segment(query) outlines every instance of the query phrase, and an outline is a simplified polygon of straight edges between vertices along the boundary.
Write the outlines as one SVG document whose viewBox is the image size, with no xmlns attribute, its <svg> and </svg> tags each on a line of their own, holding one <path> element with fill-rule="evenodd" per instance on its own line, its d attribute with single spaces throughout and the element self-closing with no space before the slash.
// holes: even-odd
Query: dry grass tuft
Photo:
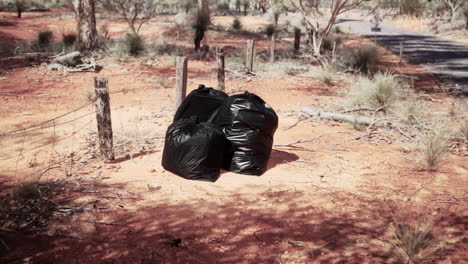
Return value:
<svg viewBox="0 0 468 264">
<path fill-rule="evenodd" d="M 459 134 L 466 140 L 468 140 L 468 121 L 464 121 L 466 122 L 463 122 L 459 128 Z"/>
<path fill-rule="evenodd" d="M 445 158 L 448 153 L 449 147 L 449 141 L 445 134 L 447 134 L 445 130 L 436 130 L 438 131 L 424 132 L 419 136 L 419 144 L 420 154 L 422 157 L 422 169 L 429 171 L 433 171 L 441 165 Z"/>
<path fill-rule="evenodd" d="M 377 109 L 380 109 L 384 111 L 391 107 L 402 98 L 399 96 L 404 93 L 406 86 L 403 82 L 390 73 L 377 73 L 372 80 L 364 77 L 359 78 L 355 83 L 351 92 L 354 105 L 363 105 Z"/>
<path fill-rule="evenodd" d="M 329 86 L 333 83 L 332 82 L 334 76 L 336 72 L 336 68 L 334 64 L 330 62 L 325 62 L 313 73 L 314 77 L 318 79 L 325 84 Z"/>
<path fill-rule="evenodd" d="M 397 219 L 394 217 L 390 227 L 393 238 L 393 244 L 396 250 L 394 253 L 397 259 L 397 263 L 416 264 L 433 263 L 435 257 L 442 248 L 442 246 L 433 234 L 434 226 L 433 221 L 423 218 L 417 219 L 414 224 L 413 221 L 408 221 Z"/>
</svg>

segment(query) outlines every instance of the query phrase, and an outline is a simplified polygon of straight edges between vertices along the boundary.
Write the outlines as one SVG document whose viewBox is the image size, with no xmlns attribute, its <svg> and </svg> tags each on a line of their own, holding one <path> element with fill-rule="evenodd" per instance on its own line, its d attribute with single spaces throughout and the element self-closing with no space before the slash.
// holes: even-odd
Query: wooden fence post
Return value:
<svg viewBox="0 0 468 264">
<path fill-rule="evenodd" d="M 217 75 L 218 85 L 217 89 L 223 91 L 225 91 L 225 62 L 224 51 L 222 47 L 217 47 L 216 50 L 216 59 L 218 68 L 217 71 Z"/>
<path fill-rule="evenodd" d="M 249 40 L 247 41 L 246 54 L 246 62 L 245 62 L 247 69 L 248 73 L 254 72 L 253 71 L 253 66 L 255 54 L 255 44 L 254 40 Z"/>
<path fill-rule="evenodd" d="M 113 139 L 113 135 L 111 119 L 110 106 L 110 102 L 108 86 L 108 81 L 106 77 L 100 76 L 94 77 L 94 81 L 96 100 L 95 102 L 96 106 L 96 115 L 99 141 L 101 156 L 108 160 L 114 160 Z"/>
<path fill-rule="evenodd" d="M 276 33 L 273 33 L 271 37 L 271 41 L 270 54 L 270 63 L 273 63 L 275 59 L 275 54 L 276 38 Z"/>
<path fill-rule="evenodd" d="M 295 36 L 294 39 L 294 53 L 297 54 L 299 53 L 300 47 L 301 32 L 300 28 L 295 28 L 294 35 Z"/>
<path fill-rule="evenodd" d="M 176 57 L 176 79 L 175 100 L 175 105 L 176 111 L 179 106 L 180 106 L 186 95 L 187 81 L 187 72 L 188 58 L 186 57 L 178 57 L 180 56 Z"/>
<path fill-rule="evenodd" d="M 402 63 L 403 49 L 403 42 L 400 42 L 399 53 L 400 63 Z"/>
</svg>

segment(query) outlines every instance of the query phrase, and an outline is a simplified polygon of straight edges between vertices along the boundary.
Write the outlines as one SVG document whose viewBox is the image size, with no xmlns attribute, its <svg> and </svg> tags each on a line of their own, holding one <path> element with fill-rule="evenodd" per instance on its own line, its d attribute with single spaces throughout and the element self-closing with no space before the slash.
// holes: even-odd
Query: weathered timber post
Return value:
<svg viewBox="0 0 468 264">
<path fill-rule="evenodd" d="M 255 54 L 255 50 L 254 45 L 255 44 L 254 40 L 249 40 L 247 41 L 246 54 L 246 62 L 245 62 L 247 69 L 248 73 L 251 73 L 253 70 L 253 66 Z"/>
<path fill-rule="evenodd" d="M 223 91 L 225 90 L 225 62 L 224 51 L 222 47 L 217 47 L 216 50 L 216 59 L 218 68 L 217 71 L 217 75 L 218 85 L 217 89 Z"/>
<path fill-rule="evenodd" d="M 271 37 L 270 55 L 270 63 L 273 63 L 275 59 L 275 54 L 276 38 L 276 33 L 273 33 Z"/>
<path fill-rule="evenodd" d="M 175 100 L 175 107 L 176 109 L 180 106 L 186 95 L 187 83 L 187 72 L 188 58 L 186 57 L 178 57 L 180 56 L 176 57 L 176 79 Z"/>
<path fill-rule="evenodd" d="M 403 49 L 403 42 L 400 42 L 399 53 L 400 63 L 402 63 Z"/>
<path fill-rule="evenodd" d="M 295 28 L 294 35 L 294 53 L 297 54 L 299 53 L 300 47 L 301 32 L 300 28 Z"/>
<path fill-rule="evenodd" d="M 100 76 L 94 77 L 94 81 L 96 100 L 95 102 L 96 106 L 96 115 L 98 131 L 99 143 L 100 147 L 101 157 L 107 160 L 114 160 L 113 139 L 113 135 L 111 119 L 110 106 L 110 102 L 108 86 L 108 81 L 106 77 Z"/>
</svg>

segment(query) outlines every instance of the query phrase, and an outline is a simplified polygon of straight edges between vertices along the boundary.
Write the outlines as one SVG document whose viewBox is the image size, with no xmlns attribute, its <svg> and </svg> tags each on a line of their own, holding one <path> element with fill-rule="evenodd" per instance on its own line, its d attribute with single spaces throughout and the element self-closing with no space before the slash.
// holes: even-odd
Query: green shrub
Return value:
<svg viewBox="0 0 468 264">
<path fill-rule="evenodd" d="M 217 5 L 217 10 L 220 12 L 222 12 L 230 10 L 230 7 L 229 2 L 222 2 Z"/>
<path fill-rule="evenodd" d="M 184 11 L 187 13 L 193 8 L 194 2 L 193 0 L 184 0 L 183 5 Z"/>
<path fill-rule="evenodd" d="M 243 8 L 244 12 L 244 16 L 247 15 L 247 11 L 250 5 L 249 0 L 244 0 L 242 3 Z"/>
<path fill-rule="evenodd" d="M 265 34 L 269 37 L 270 37 L 274 34 L 276 30 L 276 26 L 274 24 L 270 24 L 266 26 L 265 30 Z"/>
<path fill-rule="evenodd" d="M 340 37 L 332 35 L 329 35 L 327 38 L 323 39 L 322 48 L 322 50 L 327 51 L 332 51 L 334 46 L 335 46 L 335 49 L 342 44 L 342 40 Z"/>
<path fill-rule="evenodd" d="M 48 47 L 51 42 L 52 36 L 53 36 L 52 32 L 48 31 L 42 31 L 38 33 L 38 39 L 37 39 L 39 47 L 43 48 Z"/>
<path fill-rule="evenodd" d="M 343 59 L 344 64 L 352 68 L 360 71 L 364 73 L 371 73 L 376 71 L 379 60 L 379 55 L 377 47 L 373 44 L 368 45 L 353 49 L 345 55 Z"/>
<path fill-rule="evenodd" d="M 336 27 L 333 27 L 333 32 L 337 34 L 342 34 L 343 33 L 342 29 L 338 26 L 334 26 Z"/>
<path fill-rule="evenodd" d="M 446 133 L 445 130 L 436 130 L 438 131 L 423 132 L 419 137 L 419 146 L 420 154 L 422 157 L 423 169 L 429 171 L 434 171 L 443 161 L 448 153 L 449 147 L 449 141 L 446 137 Z"/>
<path fill-rule="evenodd" d="M 125 38 L 125 44 L 127 49 L 127 53 L 132 56 L 136 56 L 140 55 L 143 51 L 144 49 L 144 45 L 143 41 L 140 36 L 133 34 L 127 34 Z"/>
<path fill-rule="evenodd" d="M 64 34 L 62 40 L 62 41 L 65 46 L 66 47 L 70 47 L 74 45 L 76 41 L 77 37 L 76 34 L 72 33 L 68 33 L 70 34 Z"/>
<path fill-rule="evenodd" d="M 147 55 L 151 58 L 154 58 L 155 56 L 166 55 L 173 55 L 177 53 L 177 47 L 168 43 L 165 38 L 161 38 L 157 40 L 146 45 L 146 51 Z"/>
<path fill-rule="evenodd" d="M 242 24 L 239 18 L 237 17 L 235 17 L 233 21 L 232 26 L 233 30 L 238 32 L 242 30 Z"/>
</svg>

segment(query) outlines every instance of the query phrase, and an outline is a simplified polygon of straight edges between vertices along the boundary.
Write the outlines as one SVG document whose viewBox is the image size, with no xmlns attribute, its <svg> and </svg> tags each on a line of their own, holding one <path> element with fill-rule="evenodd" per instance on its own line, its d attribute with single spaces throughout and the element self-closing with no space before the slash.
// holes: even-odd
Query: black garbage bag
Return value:
<svg viewBox="0 0 468 264">
<path fill-rule="evenodd" d="M 272 148 L 274 134 L 278 126 L 278 118 L 274 110 L 259 97 L 253 93 L 244 92 L 246 93 L 231 96 L 227 98 L 212 121 L 223 130 L 226 137 L 231 143 L 230 150 L 225 152 L 223 166 L 227 170 L 243 174 L 256 175 L 260 175 L 265 172 Z"/>
<path fill-rule="evenodd" d="M 218 179 L 223 160 L 223 153 L 228 143 L 222 131 L 213 124 L 205 122 L 198 122 L 195 118 L 179 120 L 170 125 L 166 133 L 165 142 L 162 159 L 162 165 L 165 169 L 174 173 L 184 178 L 192 180 L 199 180 L 215 182 Z"/>
<path fill-rule="evenodd" d="M 173 120 L 176 121 L 182 119 L 188 119 L 192 117 L 197 117 L 200 122 L 208 121 L 228 96 L 228 95 L 221 91 L 210 88 L 203 85 L 199 85 L 198 89 L 191 92 L 184 100 L 177 110 Z"/>
</svg>

